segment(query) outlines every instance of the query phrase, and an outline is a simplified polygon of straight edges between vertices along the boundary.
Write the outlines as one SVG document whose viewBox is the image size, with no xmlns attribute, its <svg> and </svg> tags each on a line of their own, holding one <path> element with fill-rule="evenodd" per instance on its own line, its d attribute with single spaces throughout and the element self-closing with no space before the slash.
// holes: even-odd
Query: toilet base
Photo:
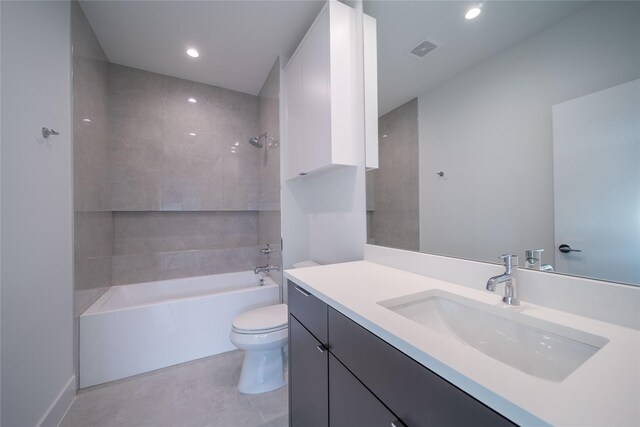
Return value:
<svg viewBox="0 0 640 427">
<path fill-rule="evenodd" d="M 250 350 L 245 352 L 238 388 L 241 393 L 248 394 L 258 394 L 278 389 L 285 385 L 283 347 L 279 346 L 278 348 L 267 350 Z"/>
</svg>

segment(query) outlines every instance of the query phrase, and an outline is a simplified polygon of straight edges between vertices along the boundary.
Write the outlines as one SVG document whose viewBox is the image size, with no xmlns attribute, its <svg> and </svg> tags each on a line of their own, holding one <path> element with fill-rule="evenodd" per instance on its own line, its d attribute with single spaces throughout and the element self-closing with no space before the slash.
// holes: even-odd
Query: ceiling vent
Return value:
<svg viewBox="0 0 640 427">
<path fill-rule="evenodd" d="M 425 57 L 429 53 L 436 49 L 438 46 L 433 42 L 425 39 L 412 49 L 406 53 L 409 55 L 417 59 L 421 59 Z"/>
</svg>

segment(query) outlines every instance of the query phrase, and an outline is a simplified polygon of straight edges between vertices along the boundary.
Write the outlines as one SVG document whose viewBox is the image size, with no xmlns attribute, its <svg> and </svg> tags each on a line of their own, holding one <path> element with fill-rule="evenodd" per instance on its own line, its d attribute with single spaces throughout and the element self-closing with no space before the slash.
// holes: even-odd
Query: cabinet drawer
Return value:
<svg viewBox="0 0 640 427">
<path fill-rule="evenodd" d="M 288 302 L 289 312 L 297 318 L 322 344 L 327 344 L 328 338 L 327 305 L 307 290 L 291 281 L 288 281 Z"/>
<path fill-rule="evenodd" d="M 354 427 L 358 426 L 377 427 L 389 427 L 393 424 L 398 427 L 402 426 L 391 411 L 378 399 L 332 355 L 329 355 L 329 389 L 330 427 Z"/>
<path fill-rule="evenodd" d="M 405 424 L 412 427 L 425 426 L 514 426 L 511 422 L 469 395 L 462 391 L 332 308 L 329 309 L 330 350 L 335 356 Z"/>
</svg>

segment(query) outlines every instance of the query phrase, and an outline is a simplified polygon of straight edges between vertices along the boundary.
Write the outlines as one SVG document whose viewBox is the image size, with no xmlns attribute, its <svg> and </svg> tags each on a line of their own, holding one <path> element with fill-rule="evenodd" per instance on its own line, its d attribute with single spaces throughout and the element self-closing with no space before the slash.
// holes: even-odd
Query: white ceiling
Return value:
<svg viewBox="0 0 640 427">
<path fill-rule="evenodd" d="M 479 3 L 466 1 L 367 1 L 364 12 L 378 19 L 378 68 L 379 114 L 384 114 L 467 69 L 584 8 L 589 2 L 575 1 L 484 1 L 481 15 L 476 19 L 467 21 L 463 18 L 466 10 Z M 441 46 L 419 60 L 405 54 L 425 38 Z"/>
<path fill-rule="evenodd" d="M 323 1 L 300 0 L 282 1 L 268 0 L 246 1 L 82 1 L 81 5 L 109 60 L 115 63 L 257 95 L 277 55 L 291 55 L 322 7 Z M 378 60 L 379 114 L 384 114 L 453 76 L 575 13 L 589 3 L 584 1 L 484 1 L 482 14 L 471 22 L 464 19 L 464 12 L 475 3 L 466 1 L 417 1 L 377 0 L 365 2 L 365 12 L 375 17 L 378 23 Z M 440 46 L 420 61 L 405 53 L 426 38 Z M 185 52 L 188 47 L 195 47 L 201 53 L 198 59 L 188 57 Z"/>
<path fill-rule="evenodd" d="M 109 60 L 114 63 L 218 86 L 256 95 L 278 55 L 291 55 L 304 35 L 322 6 L 322 1 L 283 1 L 264 0 L 260 1 L 82 1 L 81 5 Z M 188 47 L 199 49 L 200 57 L 196 59 L 188 57 L 185 52 Z"/>
</svg>

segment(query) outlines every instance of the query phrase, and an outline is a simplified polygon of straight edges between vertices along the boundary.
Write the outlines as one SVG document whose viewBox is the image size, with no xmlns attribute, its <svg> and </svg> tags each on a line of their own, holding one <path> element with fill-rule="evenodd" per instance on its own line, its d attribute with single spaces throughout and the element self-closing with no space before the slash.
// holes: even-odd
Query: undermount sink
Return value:
<svg viewBox="0 0 640 427">
<path fill-rule="evenodd" d="M 522 314 L 511 308 L 506 310 L 502 307 L 488 304 L 439 290 L 433 290 L 378 302 L 378 304 L 398 314 L 438 333 L 450 336 L 490 357 L 530 375 L 560 383 L 608 342 L 605 338 Z"/>
</svg>

